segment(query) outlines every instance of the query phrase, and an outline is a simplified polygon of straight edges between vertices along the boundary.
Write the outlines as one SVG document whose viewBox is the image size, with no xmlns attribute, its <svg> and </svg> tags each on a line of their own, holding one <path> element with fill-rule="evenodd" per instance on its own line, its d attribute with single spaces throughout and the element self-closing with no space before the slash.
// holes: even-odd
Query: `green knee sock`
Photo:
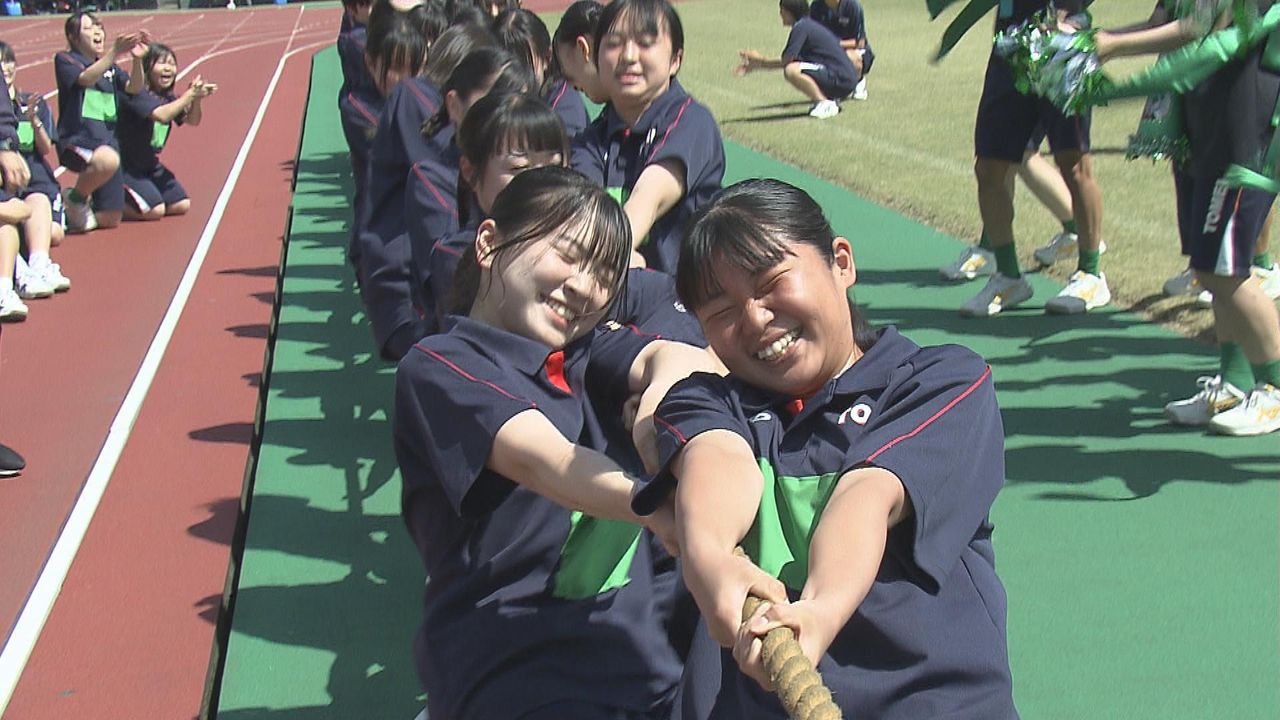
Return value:
<svg viewBox="0 0 1280 720">
<path fill-rule="evenodd" d="M 1252 369 L 1256 382 L 1263 382 L 1275 387 L 1280 387 L 1280 360 L 1274 360 L 1258 365 L 1253 365 Z"/>
<path fill-rule="evenodd" d="M 989 237 L 984 227 L 979 239 L 978 247 L 984 250 L 990 251 L 993 249 Z"/>
<path fill-rule="evenodd" d="M 1090 251 L 1079 248 L 1078 270 L 1097 276 L 1099 275 L 1100 251 Z"/>
<path fill-rule="evenodd" d="M 1061 222 L 1062 227 L 1065 232 L 1073 234 L 1077 234 L 1077 227 L 1076 223 L 1074 219 L 1069 219 Z"/>
<path fill-rule="evenodd" d="M 992 252 L 996 255 L 997 269 L 1002 275 L 1011 278 L 1020 278 L 1021 274 L 1018 262 L 1016 248 L 1014 243 L 1010 243 L 1006 245 L 992 248 Z"/>
<path fill-rule="evenodd" d="M 1252 264 L 1257 267 L 1265 269 L 1270 269 L 1272 266 L 1272 261 L 1269 252 L 1263 252 L 1258 254 L 1253 257 Z"/>
<path fill-rule="evenodd" d="M 1242 390 L 1247 391 L 1255 385 L 1255 376 L 1254 371 L 1243 351 L 1237 343 L 1231 342 L 1222 342 L 1220 346 L 1220 374 L 1223 380 Z"/>
<path fill-rule="evenodd" d="M 68 198 L 72 201 L 78 204 L 82 204 L 86 202 L 86 197 L 73 187 L 68 192 Z"/>
</svg>

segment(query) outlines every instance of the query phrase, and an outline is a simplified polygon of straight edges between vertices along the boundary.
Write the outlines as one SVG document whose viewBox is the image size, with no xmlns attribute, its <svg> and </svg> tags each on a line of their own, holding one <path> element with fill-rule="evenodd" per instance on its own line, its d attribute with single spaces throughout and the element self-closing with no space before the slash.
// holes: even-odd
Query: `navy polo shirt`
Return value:
<svg viewBox="0 0 1280 720">
<path fill-rule="evenodd" d="M 673 158 L 684 164 L 686 193 L 680 202 L 654 223 L 647 239 L 640 249 L 650 268 L 671 274 L 675 273 L 685 221 L 700 207 L 708 203 L 720 189 L 725 167 L 725 156 L 718 127 L 710 111 L 687 94 L 674 77 L 668 90 L 657 98 L 632 127 L 628 127 L 610 104 L 574 141 L 572 166 L 602 184 L 624 204 L 645 166 Z"/>
<path fill-rule="evenodd" d="M 459 316 L 446 318 L 447 332 L 424 339 L 402 360 L 397 373 L 394 440 L 403 480 L 402 513 L 429 576 L 424 599 L 424 620 L 414 648 L 430 716 L 459 720 L 515 717 L 555 702 L 580 701 L 636 712 L 650 712 L 667 702 L 681 672 L 652 606 L 652 560 L 638 526 L 594 519 L 571 511 L 485 468 L 496 432 L 516 414 L 536 408 L 568 438 L 577 439 L 592 419 L 584 382 L 588 366 L 604 364 L 621 383 L 648 338 L 602 328 L 557 353 L 539 343 Z"/>
<path fill-rule="evenodd" d="M 425 285 L 436 311 L 442 316 L 457 311 L 452 307 L 454 278 L 462 255 L 474 247 L 479 222 L 477 220 L 447 236 L 438 238 L 432 245 L 428 253 L 427 270 L 425 274 Z"/>
<path fill-rule="evenodd" d="M 459 231 L 460 225 L 458 208 L 459 152 L 455 144 L 451 142 L 438 153 L 414 164 L 410 169 L 406 184 L 404 215 L 407 223 L 411 262 L 411 276 L 424 308 L 433 312 L 438 308 L 430 289 L 432 247 L 441 239 L 450 237 Z M 440 308 L 441 313 L 446 313 L 447 309 Z"/>
<path fill-rule="evenodd" d="M 361 293 L 379 349 L 388 355 L 387 343 L 399 331 L 422 323 L 421 299 L 414 294 L 410 265 L 411 255 L 405 211 L 406 182 L 412 166 L 417 163 L 445 157 L 446 148 L 452 144 L 452 127 L 447 124 L 431 139 L 423 138 L 421 131 L 423 123 L 443 106 L 438 90 L 422 77 L 413 77 L 400 82 L 387 99 L 369 155 L 367 198 L 356 236 L 360 261 Z"/>
<path fill-rule="evenodd" d="M 766 483 L 756 522 L 741 544 L 761 567 L 783 581 L 795 600 L 807 579 L 808 540 L 838 479 L 853 468 L 881 466 L 900 478 L 913 507 L 912 517 L 889 531 L 883 561 L 869 593 L 819 663 L 820 671 L 846 716 L 891 720 L 927 717 L 982 720 L 1015 718 L 1005 630 L 1006 593 L 995 573 L 989 511 L 1004 479 L 1003 429 L 988 365 L 973 353 L 957 346 L 920 348 L 889 327 L 856 363 L 794 411 L 794 401 L 716 375 L 697 374 L 675 386 L 660 405 L 656 419 L 664 467 L 696 435 L 716 428 L 737 433 L 753 447 Z M 785 717 L 776 700 L 739 672 L 729 652 L 703 646 L 694 650 L 687 664 L 685 718 Z M 639 495 L 639 504 L 654 504 L 673 482 L 669 472 Z M 694 643 L 712 643 L 704 631 Z"/>
<path fill-rule="evenodd" d="M 17 150 L 19 145 L 18 128 L 18 117 L 12 104 L 0 103 L 0 143 L 6 143 L 10 149 Z M 0 92 L 4 92 L 4 96 L 8 96 L 8 85 L 0 75 Z"/>
<path fill-rule="evenodd" d="M 858 0 L 841 0 L 833 11 L 824 0 L 814 0 L 810 9 L 810 17 L 831 31 L 840 41 L 854 40 L 863 41 L 863 74 L 869 71 L 875 56 L 866 33 L 864 12 Z"/>
<path fill-rule="evenodd" d="M 10 108 L 17 121 L 17 149 L 28 163 L 31 173 L 28 189 L 52 190 L 55 194 L 58 190 L 58 183 L 47 160 L 38 150 L 35 145 L 35 127 L 26 117 L 21 108 L 34 104 L 37 108 L 36 116 L 55 146 L 59 137 L 51 109 L 38 93 L 19 93 Z"/>
<path fill-rule="evenodd" d="M 383 105 L 383 100 L 365 63 L 366 35 L 366 25 L 354 24 L 348 29 L 340 33 L 337 40 L 337 49 L 344 78 L 338 93 L 338 104 L 345 137 L 350 147 L 358 152 L 367 152 Z"/>
<path fill-rule="evenodd" d="M 156 109 L 177 99 L 171 92 L 161 96 L 148 89 L 144 89 L 135 96 L 120 95 L 121 108 L 117 133 L 120 148 L 122 164 L 127 171 L 135 175 L 145 175 L 160 164 L 159 155 L 167 142 L 172 124 L 155 121 L 150 116 Z M 187 114 L 185 110 L 172 122 L 182 126 Z"/>
<path fill-rule="evenodd" d="M 566 137 L 573 139 L 588 126 L 590 120 L 589 115 L 580 93 L 566 81 L 561 79 L 549 84 L 543 97 L 561 119 L 566 133 Z"/>
<path fill-rule="evenodd" d="M 793 24 L 785 47 L 781 56 L 784 62 L 788 63 L 796 61 L 821 65 L 836 79 L 849 87 L 858 81 L 857 72 L 848 56 L 840 45 L 839 40 L 830 30 L 810 18 L 800 18 Z"/>
<path fill-rule="evenodd" d="M 56 80 L 58 91 L 58 130 L 61 143 L 91 149 L 104 145 L 116 146 L 115 129 L 118 117 L 117 94 L 123 94 L 130 77 L 125 70 L 114 64 L 90 87 L 79 86 L 78 77 L 96 61 L 75 50 L 57 52 L 54 58 Z"/>
</svg>

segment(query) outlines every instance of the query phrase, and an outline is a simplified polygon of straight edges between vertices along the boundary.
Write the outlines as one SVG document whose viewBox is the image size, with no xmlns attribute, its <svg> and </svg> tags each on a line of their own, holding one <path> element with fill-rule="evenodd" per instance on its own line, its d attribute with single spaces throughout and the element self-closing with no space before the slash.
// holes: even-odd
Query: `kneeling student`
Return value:
<svg viewBox="0 0 1280 720">
<path fill-rule="evenodd" d="M 739 51 L 742 62 L 736 71 L 739 76 L 756 69 L 782 69 L 787 80 L 812 102 L 810 116 L 821 119 L 832 117 L 840 112 L 838 101 L 852 95 L 859 81 L 859 73 L 841 46 L 840 40 L 829 30 L 808 16 L 808 7 L 803 0 L 780 0 L 779 9 L 783 25 L 791 28 L 789 37 L 780 59 L 765 58 L 757 49 Z"/>
</svg>

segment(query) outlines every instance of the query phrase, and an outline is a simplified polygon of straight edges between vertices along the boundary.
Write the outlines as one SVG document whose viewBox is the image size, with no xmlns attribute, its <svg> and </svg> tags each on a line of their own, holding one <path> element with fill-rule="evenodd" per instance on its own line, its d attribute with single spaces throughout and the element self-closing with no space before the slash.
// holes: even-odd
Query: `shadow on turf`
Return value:
<svg viewBox="0 0 1280 720">
<path fill-rule="evenodd" d="M 398 481 L 388 418 L 393 390 L 393 367 L 372 357 L 373 344 L 344 254 L 349 235 L 348 158 L 337 153 L 317 158 L 305 156 L 299 164 L 299 176 L 289 248 L 290 257 L 307 259 L 289 265 L 268 386 L 268 412 L 248 519 L 243 567 L 254 566 L 235 593 L 231 614 L 232 636 L 258 640 L 240 647 L 270 645 L 317 650 L 331 660 L 325 688 L 329 703 L 315 707 L 315 688 L 289 692 L 294 680 L 289 667 L 276 667 L 277 675 L 247 679 L 226 668 L 225 682 L 276 687 L 270 696 L 298 700 L 292 708 L 239 707 L 216 710 L 218 719 L 412 717 L 421 707 L 410 647 L 419 622 L 423 572 L 398 514 Z M 225 538 L 217 529 L 238 514 L 238 501 L 209 509 L 210 518 L 188 529 L 195 536 Z M 230 425 L 198 429 L 190 436 L 206 442 L 243 442 L 245 427 Z M 201 603 L 206 620 L 215 618 L 222 597 L 212 596 Z M 237 687 L 227 695 L 249 705 L 257 696 L 251 688 Z M 265 326 L 227 327 L 236 336 L 260 337 Z M 273 267 L 235 269 L 224 272 L 257 276 L 276 274 Z M 295 650 L 274 650 L 272 658 L 298 657 Z M 273 415 L 270 403 L 281 403 Z"/>
</svg>

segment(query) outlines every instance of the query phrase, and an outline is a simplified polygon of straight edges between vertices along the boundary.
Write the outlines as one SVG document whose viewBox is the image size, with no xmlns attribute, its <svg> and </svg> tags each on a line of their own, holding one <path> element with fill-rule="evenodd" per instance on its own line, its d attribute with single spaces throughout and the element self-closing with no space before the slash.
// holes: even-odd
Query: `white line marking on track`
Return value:
<svg viewBox="0 0 1280 720">
<path fill-rule="evenodd" d="M 4 713 L 56 600 L 120 457 L 191 293 L 286 64 L 293 55 L 325 43 L 317 43 L 290 50 L 295 38 L 291 35 L 211 213 L 208 221 L 151 344 L 110 428 L 102 449 L 33 589 L 0 656 L 0 716 Z M 306 7 L 300 6 L 299 21 Z"/>
</svg>

